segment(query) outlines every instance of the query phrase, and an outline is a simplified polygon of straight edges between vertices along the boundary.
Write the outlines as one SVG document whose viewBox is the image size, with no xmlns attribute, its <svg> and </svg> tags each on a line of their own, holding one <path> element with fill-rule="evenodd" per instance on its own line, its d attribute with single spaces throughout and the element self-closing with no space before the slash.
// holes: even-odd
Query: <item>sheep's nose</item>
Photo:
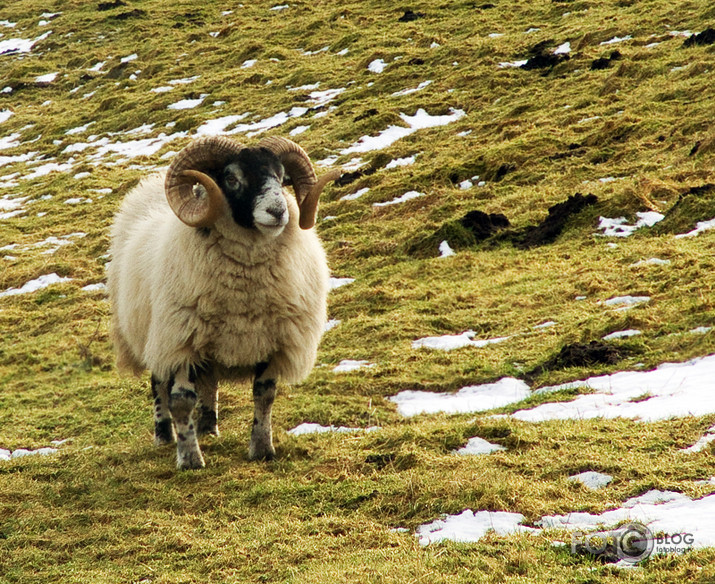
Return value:
<svg viewBox="0 0 715 584">
<path fill-rule="evenodd" d="M 266 211 L 268 214 L 275 218 L 278 222 L 282 221 L 284 213 L 284 209 L 277 208 L 273 207 L 275 208 L 268 208 Z"/>
</svg>

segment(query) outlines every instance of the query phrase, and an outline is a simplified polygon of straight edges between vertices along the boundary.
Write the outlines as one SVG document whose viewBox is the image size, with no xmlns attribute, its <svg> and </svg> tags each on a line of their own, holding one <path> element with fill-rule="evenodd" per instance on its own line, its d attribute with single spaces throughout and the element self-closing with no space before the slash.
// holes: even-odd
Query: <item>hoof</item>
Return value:
<svg viewBox="0 0 715 584">
<path fill-rule="evenodd" d="M 193 470 L 200 469 L 205 467 L 205 463 L 200 451 L 195 451 L 177 454 L 177 470 Z"/>
<path fill-rule="evenodd" d="M 272 444 L 268 444 L 258 445 L 251 443 L 249 447 L 249 451 L 248 455 L 250 461 L 270 461 L 275 459 L 275 450 Z"/>
<path fill-rule="evenodd" d="M 206 467 L 203 456 L 199 455 L 197 456 L 186 457 L 184 458 L 176 460 L 176 468 L 179 470 L 195 470 Z"/>
</svg>

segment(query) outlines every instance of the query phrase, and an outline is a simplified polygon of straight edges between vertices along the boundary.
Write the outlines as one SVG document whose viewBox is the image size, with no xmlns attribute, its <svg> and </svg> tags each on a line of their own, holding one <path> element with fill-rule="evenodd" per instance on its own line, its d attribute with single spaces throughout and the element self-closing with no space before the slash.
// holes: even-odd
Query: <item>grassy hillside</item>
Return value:
<svg viewBox="0 0 715 584">
<path fill-rule="evenodd" d="M 566 390 L 480 413 L 401 416 L 388 398 L 404 390 L 447 392 L 508 377 L 525 380 L 532 389 L 622 370 L 644 370 L 715 353 L 713 230 L 678 238 L 715 217 L 715 133 L 713 129 L 715 45 L 694 35 L 715 25 L 715 9 L 706 2 L 657 0 L 441 2 L 426 0 L 403 6 L 377 2 L 206 2 L 15 0 L 0 7 L 0 416 L 0 450 L 37 449 L 65 439 L 54 454 L 0 460 L 0 582 L 357 582 L 715 582 L 715 551 L 711 546 L 682 555 L 653 557 L 635 569 L 623 569 L 551 544 L 571 536 L 553 529 L 535 535 L 490 533 L 477 542 L 420 545 L 414 531 L 427 522 L 468 509 L 520 513 L 529 527 L 544 516 L 579 511 L 601 513 L 654 488 L 696 498 L 711 494 L 715 466 L 710 448 L 686 457 L 678 451 L 696 442 L 715 422 L 715 413 L 644 423 L 620 418 L 529 423 L 504 415 L 539 403 L 572 400 L 589 390 Z M 318 225 L 334 276 L 356 280 L 331 292 L 329 314 L 341 323 L 325 334 L 315 370 L 302 385 L 281 388 L 273 415 L 278 460 L 259 464 L 246 460 L 252 405 L 249 387 L 223 387 L 219 415 L 222 437 L 203 442 L 208 468 L 199 472 L 175 472 L 172 448 L 154 448 L 148 379 L 122 378 L 115 371 L 108 331 L 109 308 L 102 290 L 110 224 L 124 193 L 196 137 L 220 130 L 248 143 L 268 135 L 291 136 L 323 168 L 343 166 L 344 176 L 324 192 Z M 479 340 L 508 338 L 502 342 L 447 351 L 413 348 L 413 340 L 469 331 Z M 544 238 L 530 239 L 553 206 L 577 194 L 596 196 Z M 626 237 L 604 237 L 600 217 L 635 223 L 649 211 L 665 218 Z M 484 234 L 460 221 L 470 211 L 504 215 L 510 226 Z M 564 348 L 596 341 L 606 345 L 604 362 L 564 360 Z M 507 448 L 489 456 L 457 456 L 452 452 L 476 435 Z M 294 436 L 286 432 L 304 422 L 380 431 Z M 594 492 L 567 478 L 587 469 L 614 476 L 608 487 Z M 651 299 L 625 311 L 603 302 L 622 295 Z M 332 372 L 346 358 L 375 364 L 348 374 Z M 603 341 L 604 335 L 638 329 L 639 335 Z M 380 206 L 411 192 L 420 194 L 404 202 Z M 439 257 L 443 240 L 456 254 Z"/>
</svg>

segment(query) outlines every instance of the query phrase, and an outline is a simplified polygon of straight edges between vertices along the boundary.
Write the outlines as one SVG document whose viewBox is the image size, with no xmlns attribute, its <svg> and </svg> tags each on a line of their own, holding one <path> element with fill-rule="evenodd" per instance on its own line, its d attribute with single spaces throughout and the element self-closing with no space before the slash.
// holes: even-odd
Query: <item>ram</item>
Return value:
<svg viewBox="0 0 715 584">
<path fill-rule="evenodd" d="M 149 369 L 154 400 L 155 442 L 160 445 L 177 442 L 177 468 L 196 469 L 205 465 L 197 438 L 206 434 L 217 434 L 217 383 L 253 379 L 254 418 L 249 447 L 249 459 L 272 459 L 275 454 L 272 438 L 271 411 L 279 378 L 288 383 L 300 382 L 311 371 L 325 324 L 329 274 L 325 254 L 314 228 L 319 196 L 326 183 L 337 178 L 336 170 L 318 179 L 307 155 L 301 147 L 286 138 L 269 137 L 248 148 L 227 137 L 206 137 L 195 141 L 178 153 L 165 173 L 147 178 L 126 195 L 111 230 L 111 261 L 108 268 L 108 291 L 112 309 L 112 334 L 119 368 L 139 374 Z M 295 197 L 283 185 L 292 182 Z"/>
</svg>

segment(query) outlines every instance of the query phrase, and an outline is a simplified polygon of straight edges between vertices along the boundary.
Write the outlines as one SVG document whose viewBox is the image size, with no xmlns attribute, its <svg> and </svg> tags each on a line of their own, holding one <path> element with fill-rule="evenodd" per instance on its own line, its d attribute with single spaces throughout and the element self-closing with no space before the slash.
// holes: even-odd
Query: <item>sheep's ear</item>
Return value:
<svg viewBox="0 0 715 584">
<path fill-rule="evenodd" d="M 319 200 L 320 195 L 323 189 L 328 183 L 337 180 L 340 176 L 342 172 L 338 169 L 334 169 L 320 177 L 310 191 L 299 204 L 300 213 L 299 224 L 302 229 L 310 229 L 315 225 Z"/>
</svg>

